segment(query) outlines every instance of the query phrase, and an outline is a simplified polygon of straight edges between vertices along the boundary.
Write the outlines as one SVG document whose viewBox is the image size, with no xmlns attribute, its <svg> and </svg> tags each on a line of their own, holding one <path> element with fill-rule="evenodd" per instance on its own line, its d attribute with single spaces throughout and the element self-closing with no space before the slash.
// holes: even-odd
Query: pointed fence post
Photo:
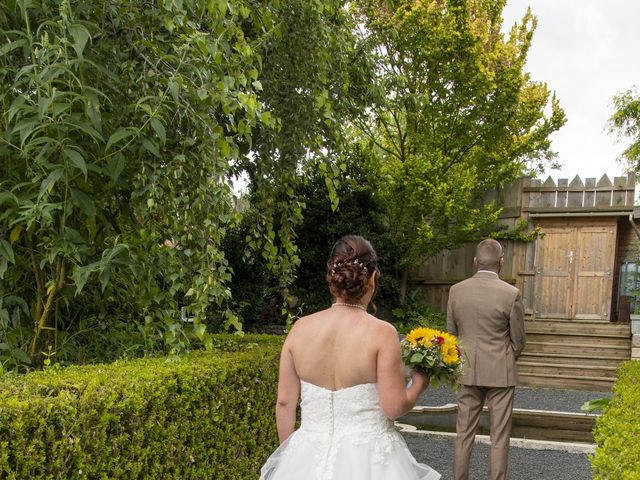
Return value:
<svg viewBox="0 0 640 480">
<path fill-rule="evenodd" d="M 569 185 L 569 190 L 567 204 L 568 208 L 579 208 L 583 206 L 584 194 L 584 185 L 582 181 L 577 174 L 573 179 Z"/>
<path fill-rule="evenodd" d="M 558 179 L 558 183 L 556 201 L 556 208 L 564 208 L 567 206 L 568 188 L 568 179 Z"/>
<path fill-rule="evenodd" d="M 595 205 L 596 207 L 603 206 L 611 206 L 612 202 L 612 189 L 613 185 L 606 174 L 601 177 L 601 178 L 596 185 L 596 194 Z"/>
<path fill-rule="evenodd" d="M 596 178 L 590 177 L 585 179 L 585 190 L 583 207 L 587 208 L 595 206 L 595 198 Z"/>
<path fill-rule="evenodd" d="M 541 186 L 545 189 L 542 194 L 542 206 L 554 208 L 556 205 L 556 190 L 557 186 L 550 175 Z"/>
</svg>

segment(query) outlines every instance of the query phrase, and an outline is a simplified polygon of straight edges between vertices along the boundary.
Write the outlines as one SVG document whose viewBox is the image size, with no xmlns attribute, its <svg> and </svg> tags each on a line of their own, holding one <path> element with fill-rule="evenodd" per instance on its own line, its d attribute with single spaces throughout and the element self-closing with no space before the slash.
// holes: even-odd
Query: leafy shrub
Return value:
<svg viewBox="0 0 640 480">
<path fill-rule="evenodd" d="M 393 309 L 394 323 L 400 333 L 406 333 L 413 328 L 421 326 L 434 328 L 446 331 L 446 316 L 442 313 L 438 311 L 432 306 L 423 302 L 421 290 L 417 289 L 411 292 L 407 297 L 405 304 Z"/>
<path fill-rule="evenodd" d="M 111 313 L 135 315 L 162 337 L 166 351 L 183 351 L 189 335 L 208 345 L 207 327 L 211 324 L 240 329 L 240 323 L 228 307 L 230 293 L 226 285 L 232 275 L 221 247 L 227 229 L 238 221 L 232 188 L 226 180 L 255 127 L 273 125 L 273 120 L 258 99 L 260 58 L 254 48 L 257 38 L 245 36 L 245 30 L 269 28 L 264 7 L 249 8 L 243 0 L 219 2 L 196 0 L 150 2 L 53 0 L 21 1 L 0 2 L 0 159 L 0 345 L 0 360 L 9 370 L 21 363 L 38 362 L 40 351 L 62 331 L 75 331 L 78 318 L 100 314 L 101 305 L 109 305 Z M 179 316 L 184 305 L 194 322 L 185 327 Z"/>
<path fill-rule="evenodd" d="M 273 415 L 277 375 L 277 355 L 282 341 L 281 337 L 259 336 L 217 336 L 213 337 L 214 351 L 192 353 L 178 357 L 140 359 L 86 367 L 52 368 L 22 376 L 10 375 L 0 379 L 0 478 L 13 479 L 244 479 L 256 477 L 261 465 L 278 442 Z"/>
<path fill-rule="evenodd" d="M 348 234 L 362 235 L 369 240 L 377 251 L 381 276 L 374 301 L 379 309 L 379 318 L 391 319 L 391 310 L 398 304 L 398 261 L 400 253 L 392 240 L 373 191 L 366 167 L 366 160 L 354 146 L 353 151 L 346 152 L 341 160 L 344 173 L 335 189 L 340 201 L 336 210 L 328 196 L 325 178 L 320 169 L 312 170 L 298 187 L 297 193 L 305 199 L 304 217 L 297 229 L 298 254 L 300 262 L 296 278 L 291 286 L 290 313 L 301 316 L 329 307 L 331 299 L 326 280 L 326 262 L 333 244 L 341 237 Z M 259 258 L 247 263 L 243 253 L 243 240 L 250 232 L 257 220 L 246 214 L 240 226 L 228 234 L 225 244 L 225 251 L 235 275 L 230 285 L 235 297 L 244 300 L 238 309 L 244 326 L 249 329 L 253 328 L 253 323 L 285 323 L 286 316 L 281 313 L 280 306 L 285 299 L 279 298 L 278 278 L 264 274 L 268 270 Z"/>
<path fill-rule="evenodd" d="M 640 480 L 640 362 L 632 360 L 622 364 L 618 371 L 618 378 L 613 389 L 613 397 L 611 402 L 605 409 L 604 413 L 597 421 L 594 436 L 597 446 L 596 452 L 591 458 L 592 467 L 595 480 Z"/>
</svg>

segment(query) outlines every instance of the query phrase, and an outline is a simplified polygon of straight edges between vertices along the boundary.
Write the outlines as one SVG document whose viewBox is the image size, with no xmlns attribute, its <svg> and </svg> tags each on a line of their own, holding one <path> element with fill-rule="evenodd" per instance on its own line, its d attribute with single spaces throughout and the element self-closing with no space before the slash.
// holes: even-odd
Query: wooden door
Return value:
<svg viewBox="0 0 640 480">
<path fill-rule="evenodd" d="M 611 308 L 616 230 L 614 226 L 593 226 L 579 228 L 577 235 L 578 242 L 576 254 L 575 273 L 575 282 L 573 306 L 573 318 L 584 319 L 609 320 Z"/>
<path fill-rule="evenodd" d="M 544 236 L 536 241 L 536 274 L 534 294 L 534 315 L 538 318 L 555 318 L 566 319 L 570 318 L 571 302 L 570 296 L 563 293 L 571 289 L 570 252 L 575 250 L 575 229 L 564 227 L 550 227 L 544 229 Z"/>
<path fill-rule="evenodd" d="M 615 220 L 602 220 L 599 224 L 587 221 L 578 224 L 556 223 L 541 224 L 545 235 L 536 241 L 535 282 L 533 305 L 535 318 L 580 319 L 609 320 L 611 308 L 616 231 Z"/>
</svg>

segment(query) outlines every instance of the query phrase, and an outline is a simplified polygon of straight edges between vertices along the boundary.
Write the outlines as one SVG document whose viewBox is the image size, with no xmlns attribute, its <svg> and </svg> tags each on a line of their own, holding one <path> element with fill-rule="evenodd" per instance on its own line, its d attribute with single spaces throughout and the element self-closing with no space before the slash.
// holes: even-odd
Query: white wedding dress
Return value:
<svg viewBox="0 0 640 480">
<path fill-rule="evenodd" d="M 395 428 L 393 422 L 385 416 L 379 404 L 376 383 L 362 384 L 335 391 L 329 390 L 301 380 L 301 425 L 269 458 L 261 470 L 260 480 L 436 480 L 440 478 L 440 474 L 426 465 L 417 462 L 409 451 L 405 441 Z"/>
</svg>

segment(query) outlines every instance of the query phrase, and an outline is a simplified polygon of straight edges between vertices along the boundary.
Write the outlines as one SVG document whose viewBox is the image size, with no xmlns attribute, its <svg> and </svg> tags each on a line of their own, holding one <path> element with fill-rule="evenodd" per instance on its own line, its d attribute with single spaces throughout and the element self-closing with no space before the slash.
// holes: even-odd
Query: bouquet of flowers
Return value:
<svg viewBox="0 0 640 480">
<path fill-rule="evenodd" d="M 461 352 L 455 336 L 439 330 L 425 327 L 412 329 L 401 342 L 402 357 L 406 366 L 424 373 L 431 378 L 431 384 L 436 387 L 441 384 L 447 385 L 454 389 L 459 388 L 459 379 L 461 374 L 462 360 Z"/>
</svg>

